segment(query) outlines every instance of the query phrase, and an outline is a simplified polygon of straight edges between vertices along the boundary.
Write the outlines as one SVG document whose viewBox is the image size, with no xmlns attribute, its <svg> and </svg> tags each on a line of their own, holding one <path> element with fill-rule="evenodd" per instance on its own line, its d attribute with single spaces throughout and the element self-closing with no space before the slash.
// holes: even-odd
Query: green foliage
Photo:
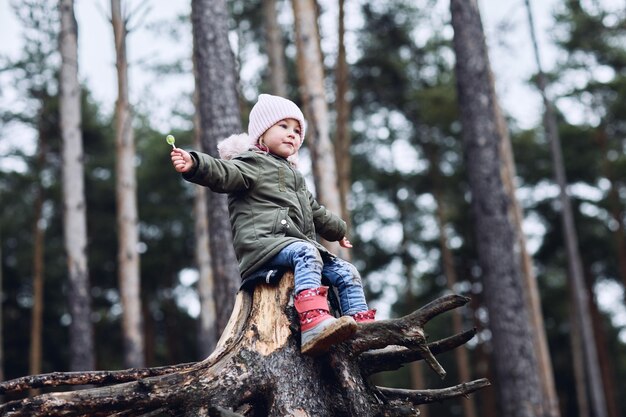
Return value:
<svg viewBox="0 0 626 417">
<path fill-rule="evenodd" d="M 624 219 L 624 184 L 618 172 L 623 172 L 624 126 L 624 92 L 626 55 L 623 43 L 625 16 L 623 12 L 608 11 L 599 3 L 568 1 L 560 4 L 556 18 L 558 43 L 564 53 L 564 58 L 551 78 L 565 94 L 558 101 L 584 115 L 574 122 L 568 113 L 559 118 L 559 130 L 570 194 L 572 198 L 579 246 L 588 286 L 592 290 L 606 279 L 625 283 L 624 271 L 619 271 L 618 260 L 626 255 L 617 251 L 614 235 L 625 231 L 617 229 L 617 218 Z M 527 207 L 540 218 L 545 229 L 540 246 L 534 258 L 542 291 L 544 311 L 559 393 L 563 406 L 563 416 L 577 413 L 573 388 L 572 359 L 569 347 L 570 327 L 567 322 L 572 313 L 562 300 L 569 300 L 567 288 L 567 265 L 563 242 L 559 208 L 554 199 L 554 193 L 544 193 L 544 197 L 536 199 Z M 537 160 L 538 171 L 532 172 L 531 148 L 536 145 L 548 148 L 540 136 L 533 142 L 532 136 L 527 134 L 523 140 L 524 145 L 516 148 L 519 172 L 525 182 L 535 184 L 534 189 L 540 192 L 551 182 L 543 171 L 544 166 L 549 166 L 543 156 Z M 610 325 L 606 315 L 601 314 L 597 321 L 599 329 L 607 332 L 607 341 L 598 346 L 601 358 L 616 358 L 624 348 L 622 329 Z M 619 360 L 613 362 L 614 375 L 608 376 L 618 391 L 626 370 Z M 623 398 L 618 398 L 619 406 L 623 411 L 626 406 Z M 622 342 L 617 336 L 622 331 Z"/>
<path fill-rule="evenodd" d="M 22 57 L 14 62 L 6 61 L 5 71 L 10 71 L 16 81 L 10 88 L 17 89 L 20 100 L 1 112 L 5 126 L 22 126 L 18 131 L 35 137 L 12 138 L 14 151 L 4 157 L 0 176 L 0 191 L 3 208 L 0 218 L 3 283 L 2 293 L 5 342 L 5 377 L 10 378 L 28 374 L 29 320 L 32 304 L 32 276 L 34 205 L 39 186 L 43 188 L 44 204 L 45 252 L 43 372 L 67 369 L 67 329 L 69 323 L 66 288 L 67 268 L 64 251 L 61 188 L 61 147 L 56 76 L 58 65 L 57 47 L 58 15 L 53 4 L 28 1 L 15 7 L 24 29 L 25 45 Z M 191 290 L 178 279 L 181 270 L 193 268 L 191 190 L 172 169 L 169 160 L 170 147 L 163 142 L 164 135 L 149 126 L 147 116 L 139 115 L 138 120 L 144 123 L 137 127 L 137 173 L 139 185 L 140 237 L 142 249 L 142 291 L 147 342 L 147 358 L 149 366 L 196 360 L 196 321 L 189 314 L 184 296 Z M 82 102 L 82 121 L 88 230 L 88 260 L 92 292 L 98 369 L 122 369 L 121 309 L 118 291 L 117 257 L 114 129 L 110 120 L 103 116 L 99 105 L 85 92 Z M 44 148 L 45 159 L 42 169 L 38 171 L 36 159 L 27 145 L 34 141 Z M 176 132 L 182 146 L 190 144 L 190 131 Z"/>
<path fill-rule="evenodd" d="M 447 224 L 446 231 L 453 242 L 453 253 L 459 281 L 456 292 L 469 294 L 474 276 L 466 272 L 474 260 L 468 204 L 463 193 L 465 188 L 452 62 L 446 58 L 450 53 L 450 39 L 445 37 L 441 28 L 432 27 L 431 20 L 438 21 L 437 16 L 406 2 L 395 1 L 382 4 L 367 4 L 363 6 L 364 25 L 358 36 L 361 56 L 352 67 L 351 80 L 355 94 L 352 104 L 355 130 L 353 134 L 353 222 L 356 226 L 355 257 L 371 292 L 370 300 L 380 297 L 389 300 L 388 286 L 394 288 L 396 296 L 391 307 L 392 316 L 400 316 L 415 310 L 447 291 L 447 281 L 442 269 L 439 238 L 433 193 L 440 193 Z M 411 388 L 411 377 L 406 368 L 380 376 L 382 385 Z M 445 316 L 430 324 L 426 331 L 432 340 L 449 336 L 452 331 L 451 317 Z M 438 358 L 449 373 L 446 384 L 457 381 L 455 357 L 447 354 Z M 459 406 L 446 404 L 428 406 L 429 411 L 434 414 L 459 415 Z M 422 366 L 427 388 L 443 387 L 442 383 L 434 373 Z M 467 328 L 472 326 L 471 311 L 466 311 Z M 427 39 L 416 34 L 428 33 Z"/>
</svg>

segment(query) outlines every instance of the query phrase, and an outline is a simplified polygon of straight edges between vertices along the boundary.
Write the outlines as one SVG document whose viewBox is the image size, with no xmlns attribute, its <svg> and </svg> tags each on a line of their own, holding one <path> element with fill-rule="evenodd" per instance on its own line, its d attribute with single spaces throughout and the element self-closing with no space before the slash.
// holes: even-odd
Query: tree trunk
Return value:
<svg viewBox="0 0 626 417">
<path fill-rule="evenodd" d="M 576 401 L 578 408 L 578 417 L 587 417 L 591 415 L 590 410 L 586 386 L 584 358 L 582 351 L 583 342 L 580 330 L 581 326 L 578 322 L 580 315 L 576 312 L 577 304 L 574 299 L 574 293 L 570 286 L 569 297 L 570 295 L 569 313 L 571 330 L 570 331 L 570 340 L 572 351 L 572 365 L 574 373 L 576 396 Z"/>
<path fill-rule="evenodd" d="M 476 344 L 475 351 L 475 358 L 474 371 L 476 375 L 491 380 L 495 380 L 492 353 L 492 349 L 489 342 L 486 338 L 480 337 Z M 497 406 L 497 392 L 494 390 L 483 390 L 477 395 L 476 402 L 480 408 L 480 417 L 499 417 Z M 469 308 L 475 312 L 484 307 L 484 293 L 480 292 L 472 296 Z M 484 335 L 486 328 L 483 321 L 479 318 L 477 314 L 473 314 L 473 319 L 474 327 L 478 335 Z"/>
<path fill-rule="evenodd" d="M 3 312 L 3 303 L 0 303 L 0 381 L 4 381 L 4 342 L 3 333 L 4 329 Z M 2 231 L 0 227 L 0 297 L 4 298 L 3 275 L 3 268 L 4 266 L 2 254 L 3 241 L 2 236 Z M 3 397 L 0 393 L 0 401 L 3 401 Z"/>
<path fill-rule="evenodd" d="M 454 295 L 443 297 L 400 319 L 381 321 L 361 325 L 352 339 L 335 347 L 329 354 L 314 359 L 300 354 L 297 314 L 293 305 L 293 274 L 286 274 L 278 283 L 257 285 L 253 293 L 239 292 L 232 316 L 214 352 L 202 362 L 159 368 L 112 372 L 60 373 L 22 378 L 0 384 L 0 394 L 24 390 L 33 386 L 48 386 L 89 384 L 109 386 L 73 392 L 56 392 L 0 405 L 0 413 L 11 412 L 11 416 L 77 415 L 101 416 L 113 414 L 126 416 L 147 415 L 206 416 L 314 416 L 319 417 L 352 416 L 366 417 L 375 416 L 415 416 L 417 405 L 463 396 L 490 384 L 485 380 L 478 380 L 447 388 L 418 391 L 393 389 L 373 386 L 366 380 L 371 374 L 396 369 L 404 364 L 423 359 L 440 375 L 446 374 L 433 355 L 452 349 L 468 341 L 475 332 L 470 331 L 426 344 L 423 326 L 434 317 L 467 303 L 467 298 Z"/>
<path fill-rule="evenodd" d="M 539 291 L 531 257 L 527 249 L 527 244 L 523 228 L 523 213 L 515 193 L 514 177 L 517 177 L 511 142 L 507 126 L 499 105 L 496 105 L 498 128 L 502 137 L 501 152 L 503 162 L 501 171 L 505 188 L 511 202 L 510 213 L 511 220 L 515 228 L 518 240 L 517 247 L 519 248 L 525 293 L 525 297 L 530 314 L 533 338 L 535 345 L 540 372 L 541 387 L 545 403 L 544 407 L 549 417 L 560 417 L 559 403 L 554 379 L 554 375 L 543 317 L 543 313 Z M 491 72 L 490 87 L 495 96 L 495 81 Z"/>
<path fill-rule="evenodd" d="M 534 28 L 529 0 L 525 0 L 529 18 L 536 62 L 538 69 L 538 87 L 542 97 L 545 109 L 543 120 L 547 139 L 550 144 L 550 149 L 555 177 L 555 181 L 559 188 L 559 199 L 561 211 L 561 219 L 568 262 L 568 269 L 574 295 L 574 302 L 578 304 L 576 311 L 579 316 L 578 323 L 581 327 L 582 349 L 586 371 L 587 382 L 591 399 L 590 404 L 595 417 L 607 417 L 607 409 L 601 375 L 597 349 L 595 342 L 589 309 L 589 295 L 585 286 L 582 265 L 578 245 L 578 240 L 571 203 L 567 190 L 567 182 L 556 118 L 552 104 L 546 95 L 547 81 L 542 69 Z"/>
<path fill-rule="evenodd" d="M 595 338 L 595 343 L 598 349 L 598 355 L 601 374 L 604 390 L 604 396 L 607 407 L 607 413 L 608 417 L 619 417 L 621 415 L 618 409 L 618 402 L 616 398 L 615 375 L 614 371 L 616 367 L 612 360 L 607 341 L 607 333 L 605 329 L 605 325 L 604 318 L 598 307 L 595 297 L 590 297 L 589 302 L 589 306 Z M 589 293 L 593 294 L 593 275 L 587 267 L 585 275 L 585 282 Z"/>
<path fill-rule="evenodd" d="M 156 347 L 157 343 L 156 334 L 156 328 L 155 320 L 150 311 L 149 307 L 146 304 L 148 303 L 142 303 L 143 315 L 144 319 L 143 323 L 144 339 L 144 356 L 146 364 L 151 365 L 156 363 Z"/>
<path fill-rule="evenodd" d="M 234 57 L 228 41 L 228 23 L 229 19 L 225 0 L 192 0 L 193 55 L 196 79 L 198 126 L 201 137 L 202 151 L 217 157 L 217 142 L 230 135 L 242 131 L 237 91 L 237 80 Z M 240 284 L 240 275 L 233 247 L 226 196 L 222 194 L 207 192 L 207 207 L 210 207 L 208 221 L 209 226 L 211 259 L 215 288 L 214 298 L 216 305 L 217 319 L 216 326 L 218 333 L 224 328 L 234 302 L 234 296 Z"/>
<path fill-rule="evenodd" d="M 472 205 L 480 265 L 482 270 L 486 305 L 489 312 L 489 324 L 493 336 L 494 356 L 502 415 L 513 417 L 547 415 L 540 387 L 540 371 L 533 341 L 530 317 L 524 298 L 524 289 L 519 256 L 515 251 L 517 238 L 509 217 L 510 203 L 503 184 L 501 174 L 500 138 L 497 126 L 496 98 L 490 88 L 490 71 L 486 45 L 476 0 L 451 0 L 451 12 L 454 31 L 454 47 L 456 58 L 456 72 L 465 159 L 472 196 Z"/>
<path fill-rule="evenodd" d="M 195 187 L 194 205 L 195 225 L 194 229 L 196 239 L 195 256 L 198 269 L 198 291 L 201 309 L 199 322 L 200 330 L 198 336 L 198 351 L 201 357 L 207 357 L 213 350 L 217 342 L 217 333 L 216 326 L 217 320 L 213 273 L 211 267 L 211 262 L 208 223 L 208 209 L 206 204 L 207 198 L 205 189 L 201 187 Z"/>
<path fill-rule="evenodd" d="M 127 27 L 125 18 L 122 13 L 121 0 L 111 0 L 112 20 L 115 41 L 118 94 L 115 111 L 116 147 L 116 179 L 118 246 L 118 276 L 122 308 L 122 324 L 124 344 L 124 364 L 129 367 L 145 367 L 143 326 L 140 290 L 140 259 L 138 250 L 139 242 L 139 234 L 137 200 L 137 190 L 135 166 L 135 147 L 132 123 L 132 111 L 129 103 L 128 66 L 126 52 Z"/>
<path fill-rule="evenodd" d="M 269 60 L 269 77 L 271 93 L 283 97 L 287 97 L 287 77 L 282 34 L 277 18 L 276 0 L 263 0 L 262 4 L 263 10 L 264 25 L 266 33 L 266 47 Z"/>
<path fill-rule="evenodd" d="M 615 227 L 611 229 L 614 239 L 618 269 L 624 291 L 625 298 L 626 296 L 626 233 L 624 225 L 624 210 L 620 201 L 620 192 L 618 182 L 614 175 L 611 162 L 608 156 L 608 143 L 607 133 L 604 126 L 599 126 L 596 139 L 602 155 L 602 169 L 604 177 L 609 181 L 609 189 L 607 197 L 609 210 L 612 219 L 615 223 Z"/>
<path fill-rule="evenodd" d="M 45 139 L 43 129 L 39 128 L 39 141 L 37 153 L 37 176 L 38 180 L 35 200 L 34 215 L 33 238 L 33 305 L 31 315 L 29 372 L 31 375 L 42 373 L 43 321 L 44 299 L 43 294 L 44 289 L 45 251 L 45 228 L 43 214 L 44 190 L 41 179 L 41 174 L 45 164 Z M 37 391 L 33 391 L 29 395 L 36 395 Z M 40 116 L 38 120 L 43 120 Z"/>
<path fill-rule="evenodd" d="M 442 197 L 437 185 L 438 179 L 435 184 L 436 189 L 433 194 L 436 204 L 436 214 L 437 224 L 439 231 L 439 239 L 442 256 L 442 261 L 444 274 L 447 280 L 447 286 L 450 291 L 454 292 L 456 283 L 458 282 L 453 255 L 448 245 L 448 240 L 445 228 L 446 221 Z M 458 374 L 460 380 L 469 380 L 471 367 L 467 350 L 463 345 L 455 350 L 455 356 Z M 463 415 L 466 417 L 477 417 L 476 407 L 473 398 L 461 399 L 461 404 L 463 408 Z M 462 331 L 462 314 L 456 309 L 452 314 L 453 332 L 458 332 Z M 431 161 L 431 167 L 438 166 L 438 161 Z"/>
<path fill-rule="evenodd" d="M 298 72 L 301 93 L 304 105 L 304 111 L 308 121 L 306 142 L 311 153 L 312 167 L 317 200 L 332 212 L 341 215 L 341 208 L 337 178 L 335 154 L 330 137 L 330 126 L 329 115 L 324 86 L 324 78 L 323 59 L 319 41 L 316 6 L 315 0 L 292 0 L 295 24 Z M 324 245 L 344 259 L 349 259 L 349 253 L 335 242 L 324 242 Z"/>
<path fill-rule="evenodd" d="M 426 388 L 426 385 L 424 375 L 423 363 L 417 362 L 413 362 L 409 364 L 409 370 L 411 381 L 411 388 L 415 390 L 422 390 Z M 419 407 L 420 414 L 418 415 L 421 417 L 429 417 L 430 414 L 426 404 L 423 406 Z"/>
<path fill-rule="evenodd" d="M 348 230 L 351 230 L 350 213 L 349 208 L 351 181 L 351 141 L 349 120 L 350 114 L 350 104 L 348 95 L 349 87 L 349 73 L 346 55 L 345 40 L 345 0 L 339 0 L 338 35 L 338 48 L 336 72 L 336 102 L 335 104 L 337 116 L 336 120 L 335 149 L 335 154 L 341 210 L 340 214 L 344 220 L 348 223 Z"/>
<path fill-rule="evenodd" d="M 409 249 L 410 239 L 410 233 L 406 227 L 410 217 L 413 213 L 409 213 L 400 199 L 394 194 L 392 198 L 394 204 L 397 208 L 399 213 L 399 221 L 402 227 L 402 238 L 398 252 L 398 254 L 402 262 L 403 269 L 405 276 L 404 303 L 407 306 L 411 306 L 415 303 L 413 290 L 415 277 L 413 273 L 415 263 L 415 259 L 410 253 Z M 410 388 L 416 390 L 424 389 L 426 387 L 422 364 L 418 362 L 411 362 L 409 365 Z M 428 412 L 426 407 L 420 407 L 420 417 L 428 417 Z"/>
<path fill-rule="evenodd" d="M 541 385 L 548 417 L 560 417 L 559 403 L 555 385 L 553 368 L 548 345 L 539 291 L 531 257 L 528 251 L 522 225 L 523 219 L 522 210 L 515 194 L 514 180 L 516 173 L 510 139 L 504 123 L 504 119 L 499 111 L 498 119 L 503 138 L 501 152 L 503 160 L 502 173 L 505 188 L 511 202 L 510 213 L 511 220 L 515 228 L 518 239 L 517 247 L 519 248 L 520 258 L 526 301 L 530 315 L 533 328 L 532 333 L 539 364 Z"/>
<path fill-rule="evenodd" d="M 86 212 L 84 189 L 83 151 L 81 127 L 81 92 L 78 77 L 77 25 L 74 13 L 73 0 L 60 0 L 61 19 L 60 46 L 61 59 L 60 82 L 60 119 L 62 140 L 64 220 L 64 237 L 68 263 L 69 281 L 68 303 L 72 321 L 69 329 L 70 369 L 76 371 L 93 369 L 95 364 L 94 353 L 93 330 L 91 319 L 91 299 L 86 250 L 87 245 Z"/>
<path fill-rule="evenodd" d="M 200 304 L 200 314 L 198 340 L 198 352 L 201 358 L 207 357 L 214 349 L 217 343 L 216 316 L 216 302 L 214 298 L 214 279 L 211 264 L 207 199 L 207 190 L 203 187 L 194 187 L 194 227 L 196 243 L 195 248 L 195 258 L 198 271 L 198 281 L 197 285 Z M 199 115 L 197 111 L 194 117 L 194 147 L 198 149 L 202 148 Z M 198 109 L 198 95 L 197 89 L 194 93 L 195 104 Z"/>
</svg>

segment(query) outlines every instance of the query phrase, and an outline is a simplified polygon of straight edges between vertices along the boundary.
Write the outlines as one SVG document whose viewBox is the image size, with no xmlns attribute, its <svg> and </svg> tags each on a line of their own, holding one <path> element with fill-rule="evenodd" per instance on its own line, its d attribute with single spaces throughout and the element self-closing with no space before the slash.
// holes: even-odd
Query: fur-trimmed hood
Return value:
<svg viewBox="0 0 626 417">
<path fill-rule="evenodd" d="M 256 148 L 256 143 L 245 133 L 231 135 L 227 138 L 220 141 L 217 145 L 218 152 L 221 159 L 230 160 L 242 153 L 249 150 Z"/>
<path fill-rule="evenodd" d="M 236 157 L 242 153 L 251 150 L 260 152 L 264 152 L 257 146 L 256 140 L 252 139 L 246 132 L 229 136 L 218 143 L 217 147 L 220 158 L 226 160 L 230 160 Z M 298 152 L 286 159 L 295 167 L 297 167 L 298 161 Z"/>
</svg>

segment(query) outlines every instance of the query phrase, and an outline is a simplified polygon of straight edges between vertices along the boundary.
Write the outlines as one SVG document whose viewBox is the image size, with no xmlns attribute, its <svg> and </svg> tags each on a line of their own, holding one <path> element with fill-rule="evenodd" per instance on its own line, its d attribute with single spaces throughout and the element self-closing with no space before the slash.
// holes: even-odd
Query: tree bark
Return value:
<svg viewBox="0 0 626 417">
<path fill-rule="evenodd" d="M 132 111 L 129 101 L 128 65 L 126 52 L 127 24 L 122 12 L 121 0 L 111 0 L 112 22 L 115 43 L 118 86 L 118 96 L 115 109 L 116 153 L 116 178 L 118 249 L 118 277 L 122 308 L 122 324 L 124 344 L 124 364 L 129 367 L 145 367 L 144 339 L 140 289 L 140 259 L 138 250 L 139 242 L 139 233 L 137 201 L 137 186 L 135 166 L 135 147 L 132 120 Z"/>
<path fill-rule="evenodd" d="M 535 57 L 538 69 L 538 87 L 542 97 L 545 109 L 543 121 L 547 139 L 549 143 L 556 183 L 559 188 L 559 200 L 561 212 L 561 219 L 568 262 L 569 277 L 574 295 L 573 301 L 577 304 L 576 312 L 579 316 L 578 323 L 581 327 L 582 349 L 586 371 L 586 376 L 591 400 L 590 404 L 595 417 L 607 417 L 607 407 L 603 392 L 604 392 L 598 356 L 589 308 L 589 295 L 584 282 L 582 263 L 578 245 L 578 240 L 570 198 L 567 191 L 567 183 L 556 117 L 553 106 L 546 93 L 547 81 L 542 68 L 537 45 L 529 0 L 525 0 L 529 17 Z"/>
<path fill-rule="evenodd" d="M 304 105 L 304 111 L 308 120 L 306 142 L 311 153 L 312 167 L 317 200 L 332 212 L 341 215 L 342 211 L 340 202 L 334 148 L 330 138 L 330 127 L 329 114 L 324 85 L 324 78 L 323 59 L 320 44 L 315 0 L 291 0 L 294 12 L 297 54 L 297 60 L 300 90 Z M 335 242 L 324 242 L 324 245 L 344 259 L 349 259 L 349 253 Z"/>
<path fill-rule="evenodd" d="M 574 374 L 576 397 L 576 401 L 578 408 L 578 417 L 587 417 L 591 415 L 587 391 L 585 375 L 584 355 L 582 349 L 583 342 L 580 330 L 581 326 L 578 322 L 580 315 L 576 312 L 577 304 L 574 299 L 574 293 L 570 286 L 569 292 L 570 302 L 568 311 L 570 319 L 570 340 L 572 352 L 572 365 Z"/>
<path fill-rule="evenodd" d="M 414 284 L 415 276 L 413 272 L 415 263 L 415 259 L 410 253 L 410 233 L 406 226 L 409 221 L 409 217 L 414 213 L 409 213 L 404 203 L 394 194 L 392 198 L 394 205 L 398 208 L 400 226 L 402 226 L 402 237 L 398 251 L 398 254 L 401 260 L 405 277 L 405 285 L 403 298 L 406 306 L 411 306 L 414 302 Z M 409 364 L 410 386 L 411 389 L 425 389 L 425 381 L 422 364 L 418 362 L 412 362 Z M 420 407 L 420 416 L 424 417 L 428 417 L 428 410 L 424 407 Z"/>
<path fill-rule="evenodd" d="M 615 227 L 611 229 L 614 240 L 618 269 L 624 291 L 625 298 L 626 300 L 626 231 L 624 225 L 624 210 L 620 201 L 620 196 L 619 183 L 613 171 L 612 164 L 608 156 L 608 135 L 603 125 L 600 125 L 596 136 L 596 140 L 602 155 L 602 169 L 604 177 L 609 181 L 609 189 L 607 197 L 609 210 L 612 219 L 615 223 Z"/>
<path fill-rule="evenodd" d="M 242 132 L 238 99 L 235 60 L 228 41 L 228 24 L 229 18 L 225 0 L 192 0 L 193 59 L 196 73 L 197 107 L 199 122 L 198 128 L 201 136 L 202 150 L 210 155 L 217 156 L 217 142 L 232 134 Z M 225 327 L 240 281 L 238 266 L 233 247 L 226 197 L 222 194 L 207 192 L 208 222 L 209 226 L 211 259 L 215 286 L 214 298 L 216 305 L 217 320 L 216 325 L 218 333 Z"/>
<path fill-rule="evenodd" d="M 282 33 L 277 19 L 276 0 L 263 0 L 262 4 L 263 10 L 264 25 L 266 34 L 266 46 L 269 63 L 269 76 L 270 86 L 272 94 L 287 98 L 287 76 Z"/>
<path fill-rule="evenodd" d="M 501 403 L 502 415 L 514 417 L 546 415 L 539 377 L 540 371 L 533 341 L 529 314 L 524 297 L 524 290 L 519 256 L 514 250 L 517 238 L 509 217 L 510 203 L 502 182 L 500 146 L 502 139 L 499 135 L 497 124 L 496 98 L 490 88 L 490 71 L 486 45 L 476 0 L 451 0 L 451 9 L 456 60 L 456 71 L 465 159 L 472 196 L 471 206 L 475 222 L 475 230 L 480 264 L 482 271 L 486 303 L 489 313 L 489 325 L 493 336 L 494 356 Z"/>
<path fill-rule="evenodd" d="M 198 352 L 201 358 L 207 357 L 215 348 L 218 336 L 216 328 L 217 319 L 213 272 L 211 268 L 211 261 L 208 218 L 209 214 L 207 204 L 207 190 L 203 187 L 194 187 L 194 227 L 196 243 L 195 248 L 195 258 L 198 271 L 198 281 L 197 286 L 200 303 L 200 314 L 198 340 Z M 196 111 L 194 118 L 194 147 L 198 149 L 202 148 L 199 126 L 199 115 Z M 198 95 L 196 90 L 193 95 L 198 109 Z"/>
<path fill-rule="evenodd" d="M 515 187 L 513 182 L 516 175 L 515 167 L 510 139 L 504 123 L 504 119 L 498 110 L 498 118 L 503 138 L 501 152 L 503 160 L 502 173 L 505 188 L 511 202 L 510 213 L 511 220 L 515 228 L 518 239 L 517 247 L 519 251 L 522 273 L 524 280 L 525 297 L 531 319 L 533 340 L 535 344 L 540 372 L 541 387 L 548 417 L 560 417 L 559 403 L 554 378 L 553 368 L 549 350 L 544 322 L 540 296 L 532 260 L 528 252 L 522 224 L 523 220 L 522 210 L 515 194 Z"/>
<path fill-rule="evenodd" d="M 532 259 L 528 252 L 526 239 L 523 229 L 523 212 L 516 195 L 514 182 L 516 171 L 511 141 L 506 123 L 499 105 L 496 105 L 496 116 L 498 123 L 498 129 L 502 138 L 501 147 L 501 153 L 503 162 L 501 171 L 505 188 L 511 202 L 510 213 L 511 220 L 515 228 L 518 240 L 517 247 L 519 251 L 526 299 L 531 320 L 533 340 L 535 345 L 540 372 L 541 387 L 548 417 L 560 417 L 559 402 L 555 385 L 553 369 L 544 322 L 540 296 Z M 495 96 L 495 81 L 491 72 L 490 87 Z"/>
<path fill-rule="evenodd" d="M 340 213 L 342 217 L 348 224 L 348 230 L 351 230 L 351 218 L 349 208 L 351 181 L 351 141 L 349 120 L 350 116 L 350 103 L 348 95 L 349 89 L 349 73 L 346 54 L 345 41 L 345 0 L 339 0 L 338 35 L 338 48 L 336 70 L 336 101 L 335 106 L 336 110 L 335 159 L 336 163 L 341 211 Z"/>
<path fill-rule="evenodd" d="M 453 254 L 448 244 L 448 239 L 445 227 L 446 223 L 445 209 L 441 192 L 441 173 L 439 167 L 439 159 L 434 149 L 426 152 L 429 160 L 430 169 L 429 173 L 432 179 L 433 189 L 433 195 L 436 206 L 436 211 L 435 215 L 439 232 L 439 244 L 441 252 L 442 264 L 444 274 L 447 280 L 447 286 L 450 291 L 454 292 L 456 283 L 458 282 Z M 469 380 L 471 376 L 470 371 L 471 367 L 467 350 L 463 345 L 454 351 L 459 379 L 464 380 Z M 461 399 L 461 404 L 463 408 L 463 415 L 466 417 L 477 417 L 476 407 L 473 398 Z M 458 310 L 452 311 L 453 332 L 458 333 L 462 332 L 462 315 Z"/>
<path fill-rule="evenodd" d="M 59 44 L 61 56 L 60 86 L 60 119 L 62 140 L 64 221 L 64 236 L 69 275 L 69 284 L 68 301 L 70 313 L 72 319 L 69 330 L 70 336 L 70 369 L 74 371 L 93 369 L 95 364 L 94 352 L 93 331 L 91 320 L 91 299 L 86 249 L 87 245 L 86 210 L 84 187 L 83 149 L 81 127 L 81 92 L 78 77 L 77 24 L 74 13 L 73 0 L 60 0 L 61 28 Z"/>
<path fill-rule="evenodd" d="M 474 351 L 475 359 L 474 371 L 476 375 L 495 381 L 493 359 L 491 354 L 492 348 L 490 345 L 490 341 L 483 337 L 479 337 Z M 497 406 L 497 394 L 496 390 L 485 390 L 480 392 L 476 399 L 476 404 L 480 405 L 480 417 L 499 417 Z M 470 309 L 475 312 L 484 307 L 484 292 L 480 292 L 471 298 Z M 484 322 L 477 314 L 473 314 L 473 321 L 476 334 L 481 335 L 485 334 L 486 327 Z"/>
<path fill-rule="evenodd" d="M 589 302 L 589 306 L 595 338 L 595 343 L 598 349 L 598 355 L 601 374 L 604 390 L 604 396 L 606 403 L 608 417 L 618 417 L 622 415 L 619 411 L 618 402 L 616 398 L 616 389 L 614 381 L 618 381 L 614 372 L 616 367 L 612 360 L 607 341 L 607 334 L 603 315 L 599 309 L 598 305 L 594 297 L 590 297 Z M 587 267 L 585 274 L 585 282 L 589 293 L 593 293 L 593 275 Z"/>
<path fill-rule="evenodd" d="M 62 373 L 26 377 L 0 384 L 0 395 L 34 387 L 87 384 L 108 386 L 73 392 L 55 392 L 0 405 L 2 415 L 37 417 L 45 415 L 89 416 L 120 415 L 126 416 L 147 415 L 205 416 L 312 416 L 321 417 L 344 416 L 415 416 L 417 405 L 466 395 L 488 385 L 488 380 L 477 380 L 442 389 L 420 390 L 398 390 L 372 386 L 366 378 L 373 373 L 394 369 L 412 361 L 424 359 L 439 375 L 445 374 L 433 355 L 453 349 L 471 338 L 473 331 L 427 344 L 422 326 L 437 316 L 467 303 L 468 299 L 454 295 L 443 297 L 402 318 L 363 324 L 352 339 L 338 346 L 330 353 L 317 358 L 306 357 L 300 354 L 297 314 L 293 305 L 293 274 L 286 274 L 278 284 L 263 284 L 256 287 L 253 293 L 239 292 L 231 318 L 214 352 L 204 361 L 164 368 L 110 372 Z"/>
<path fill-rule="evenodd" d="M 3 312 L 3 305 L 4 304 L 0 303 L 0 381 L 4 381 L 4 340 L 3 333 L 4 329 Z M 3 240 L 2 231 L 0 227 L 0 296 L 4 298 L 3 273 L 3 259 L 2 254 Z M 0 401 L 3 401 L 3 396 L 0 394 Z"/>
<path fill-rule="evenodd" d="M 0 303 L 0 381 L 4 381 L 4 340 L 3 333 L 4 329 L 3 312 L 3 305 L 4 304 Z M 4 297 L 3 266 L 4 266 L 2 254 L 3 240 L 2 231 L 0 228 L 0 296 Z M 0 402 L 3 398 L 0 394 Z"/>
<path fill-rule="evenodd" d="M 45 263 L 45 227 L 43 215 L 44 189 L 41 180 L 41 176 L 45 163 L 46 141 L 45 134 L 40 127 L 39 133 L 36 168 L 38 181 L 36 187 L 36 194 L 34 206 L 33 247 L 33 305 L 31 314 L 30 349 L 30 353 L 29 370 L 30 374 L 37 374 L 42 373 L 42 344 L 43 316 L 44 300 L 43 296 Z M 42 120 L 41 116 L 37 119 Z"/>
</svg>

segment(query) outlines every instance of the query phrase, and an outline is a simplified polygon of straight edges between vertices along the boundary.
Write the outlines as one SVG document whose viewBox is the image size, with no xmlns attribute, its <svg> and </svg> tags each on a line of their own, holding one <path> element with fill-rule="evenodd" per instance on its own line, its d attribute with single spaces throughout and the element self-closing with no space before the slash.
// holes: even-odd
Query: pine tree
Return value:
<svg viewBox="0 0 626 417">
<path fill-rule="evenodd" d="M 84 187 L 83 151 L 81 125 L 81 90 L 78 81 L 78 67 L 77 24 L 74 14 L 73 0 L 60 0 L 61 28 L 59 46 L 61 55 L 60 88 L 60 121 L 63 140 L 63 178 L 64 222 L 65 240 L 69 273 L 69 288 L 68 301 L 72 319 L 70 327 L 70 368 L 75 371 L 93 369 L 95 365 L 93 334 L 93 327 L 91 321 L 91 300 L 87 253 L 86 209 Z"/>
<path fill-rule="evenodd" d="M 490 66 L 477 2 L 452 0 L 451 9 L 456 60 L 456 71 L 465 158 L 472 196 L 472 210 L 475 222 L 476 238 L 485 291 L 485 301 L 489 311 L 489 324 L 493 337 L 495 366 L 498 377 L 500 405 L 504 416 L 532 416 L 545 414 L 539 376 L 539 369 L 532 337 L 529 313 L 525 302 L 519 256 L 514 252 L 515 231 L 508 217 L 509 205 L 501 176 L 500 136 L 497 127 L 497 100 L 494 92 L 490 87 Z"/>
<path fill-rule="evenodd" d="M 201 136 L 201 141 L 204 152 L 217 156 L 217 142 L 236 132 L 241 132 L 241 124 L 237 91 L 235 63 L 228 39 L 228 17 L 225 1 L 192 0 L 192 18 L 194 45 L 193 52 L 197 94 L 198 129 Z M 217 319 L 216 329 L 218 334 L 224 329 L 234 302 L 234 297 L 240 282 L 238 267 L 234 252 L 226 200 L 226 196 L 210 192 L 207 195 L 207 206 L 210 207 L 209 214 L 210 246 L 215 288 L 214 298 L 216 303 Z"/>
<path fill-rule="evenodd" d="M 295 22 L 296 44 L 298 52 L 297 57 L 298 75 L 305 116 L 308 122 L 306 134 L 306 142 L 311 155 L 316 196 L 317 200 L 332 212 L 338 214 L 342 213 L 337 176 L 334 146 L 330 138 L 330 123 L 328 106 L 324 87 L 325 79 L 319 32 L 317 21 L 317 12 L 315 0 L 292 0 Z M 334 253 L 345 259 L 349 259 L 350 255 L 335 242 L 323 242 Z"/>
<path fill-rule="evenodd" d="M 126 53 L 127 27 L 128 17 L 123 15 L 121 0 L 111 0 L 112 21 L 115 43 L 118 92 L 115 111 L 116 149 L 116 187 L 118 247 L 118 276 L 122 305 L 122 318 L 124 341 L 125 361 L 126 367 L 141 367 L 145 365 L 144 352 L 142 309 L 140 291 L 139 225 L 137 203 L 137 190 L 135 166 L 135 147 L 132 111 L 129 101 L 129 88 L 128 65 Z"/>
</svg>

